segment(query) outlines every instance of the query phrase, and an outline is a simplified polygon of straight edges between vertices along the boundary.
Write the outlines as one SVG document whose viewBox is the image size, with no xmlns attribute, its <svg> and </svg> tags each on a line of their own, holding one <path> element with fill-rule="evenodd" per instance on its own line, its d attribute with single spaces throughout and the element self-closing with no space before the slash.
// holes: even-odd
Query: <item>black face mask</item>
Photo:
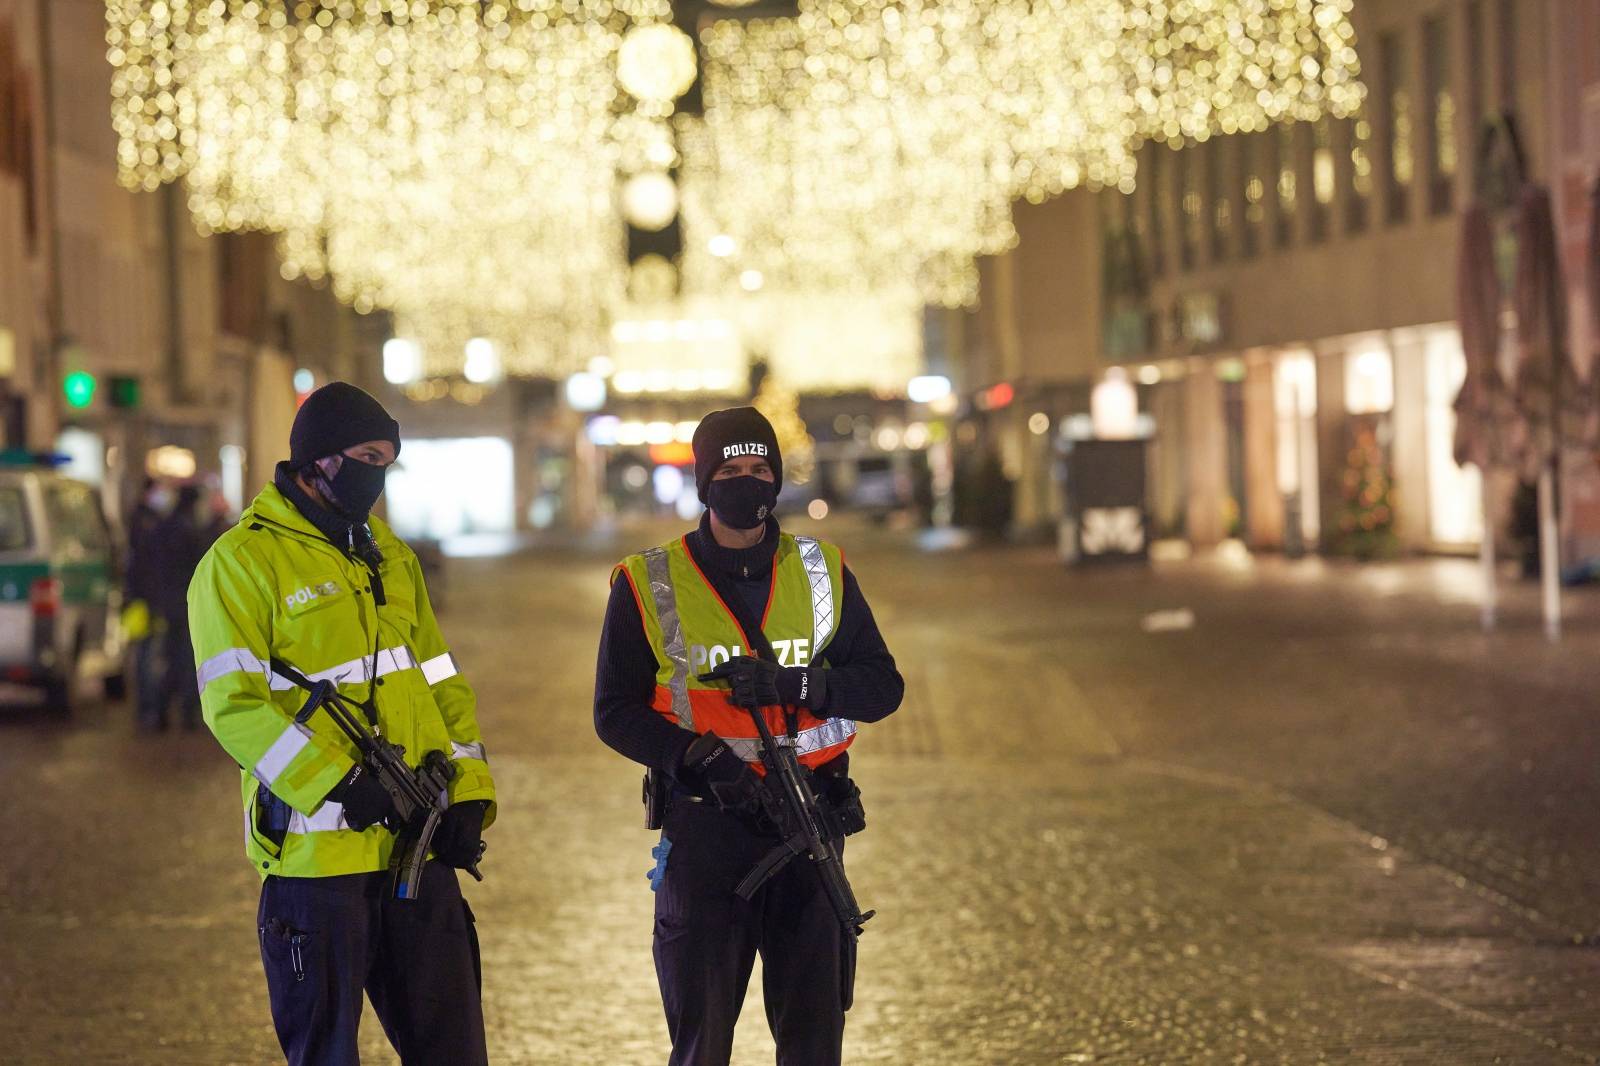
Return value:
<svg viewBox="0 0 1600 1066">
<path fill-rule="evenodd" d="M 383 491 L 388 468 L 363 462 L 348 456 L 343 456 L 339 470 L 331 479 L 323 475 L 322 479 L 331 500 L 344 518 L 357 523 L 365 522 L 372 508 Z"/>
<path fill-rule="evenodd" d="M 712 480 L 707 489 L 708 506 L 723 523 L 732 529 L 749 530 L 762 525 L 775 507 L 778 490 L 773 482 L 752 476 L 738 476 Z"/>
</svg>

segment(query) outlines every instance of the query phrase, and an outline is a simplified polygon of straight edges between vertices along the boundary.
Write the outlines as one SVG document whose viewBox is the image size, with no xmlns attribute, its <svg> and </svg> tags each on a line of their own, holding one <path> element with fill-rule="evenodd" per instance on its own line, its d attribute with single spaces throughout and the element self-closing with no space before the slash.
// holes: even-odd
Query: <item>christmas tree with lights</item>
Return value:
<svg viewBox="0 0 1600 1066">
<path fill-rule="evenodd" d="M 812 469 L 815 443 L 807 428 L 799 409 L 799 397 L 795 391 L 782 385 L 770 372 L 760 376 L 757 392 L 751 404 L 772 423 L 783 461 L 785 481 L 799 485 L 808 482 Z"/>
<path fill-rule="evenodd" d="M 1344 506 L 1340 521 L 1340 543 L 1344 551 L 1360 559 L 1382 558 L 1394 554 L 1398 544 L 1395 532 L 1394 490 L 1386 456 L 1372 427 L 1362 427 L 1357 432 L 1348 457 L 1342 485 Z"/>
</svg>

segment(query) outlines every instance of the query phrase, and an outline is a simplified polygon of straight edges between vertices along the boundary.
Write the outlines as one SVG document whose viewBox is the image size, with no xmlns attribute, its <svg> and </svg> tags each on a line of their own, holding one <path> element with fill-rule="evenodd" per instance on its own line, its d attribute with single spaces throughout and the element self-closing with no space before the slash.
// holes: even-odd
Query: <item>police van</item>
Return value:
<svg viewBox="0 0 1600 1066">
<path fill-rule="evenodd" d="M 108 697 L 120 699 L 125 690 L 120 620 L 121 594 L 114 537 L 96 488 L 58 473 L 59 458 L 11 451 L 0 453 L 0 682 L 42 689 L 46 711 L 63 716 L 70 711 L 80 675 L 87 673 L 100 676 Z"/>
</svg>

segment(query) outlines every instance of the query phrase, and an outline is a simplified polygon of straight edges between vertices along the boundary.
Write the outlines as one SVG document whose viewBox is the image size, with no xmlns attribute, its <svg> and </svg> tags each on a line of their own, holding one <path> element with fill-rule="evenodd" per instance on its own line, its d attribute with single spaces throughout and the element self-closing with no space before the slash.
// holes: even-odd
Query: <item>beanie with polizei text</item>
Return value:
<svg viewBox="0 0 1600 1066">
<path fill-rule="evenodd" d="M 706 502 L 707 487 L 719 467 L 727 461 L 745 456 L 756 456 L 766 459 L 774 474 L 776 488 L 781 490 L 783 479 L 782 459 L 774 430 L 770 422 L 755 407 L 738 407 L 711 412 L 701 420 L 692 438 L 692 448 L 695 460 L 695 481 L 701 503 Z"/>
</svg>

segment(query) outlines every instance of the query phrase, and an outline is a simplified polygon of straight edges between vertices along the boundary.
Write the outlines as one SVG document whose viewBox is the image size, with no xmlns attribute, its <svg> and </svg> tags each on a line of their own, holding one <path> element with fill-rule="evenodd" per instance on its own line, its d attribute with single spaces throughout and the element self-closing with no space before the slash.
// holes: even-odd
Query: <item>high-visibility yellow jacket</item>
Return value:
<svg viewBox="0 0 1600 1066">
<path fill-rule="evenodd" d="M 246 854 L 260 875 L 319 877 L 386 869 L 395 837 L 380 825 L 358 833 L 346 826 L 340 804 L 323 800 L 359 757 L 357 749 L 320 709 L 304 726 L 293 721 L 308 695 L 270 668 L 274 657 L 315 681 L 334 680 L 340 692 L 361 702 L 373 691 L 380 731 L 415 766 L 432 749 L 450 756 L 458 771 L 448 790 L 450 803 L 489 800 L 485 826 L 495 819 L 495 794 L 476 717 L 475 695 L 453 662 L 430 605 L 417 557 L 377 518 L 369 524 L 384 559 L 378 572 L 387 602 L 377 606 L 369 569 L 331 544 L 276 487 L 269 485 L 202 560 L 188 590 L 188 606 L 204 719 L 223 747 L 242 767 Z M 291 808 L 286 835 L 268 832 L 262 785 Z"/>
</svg>

